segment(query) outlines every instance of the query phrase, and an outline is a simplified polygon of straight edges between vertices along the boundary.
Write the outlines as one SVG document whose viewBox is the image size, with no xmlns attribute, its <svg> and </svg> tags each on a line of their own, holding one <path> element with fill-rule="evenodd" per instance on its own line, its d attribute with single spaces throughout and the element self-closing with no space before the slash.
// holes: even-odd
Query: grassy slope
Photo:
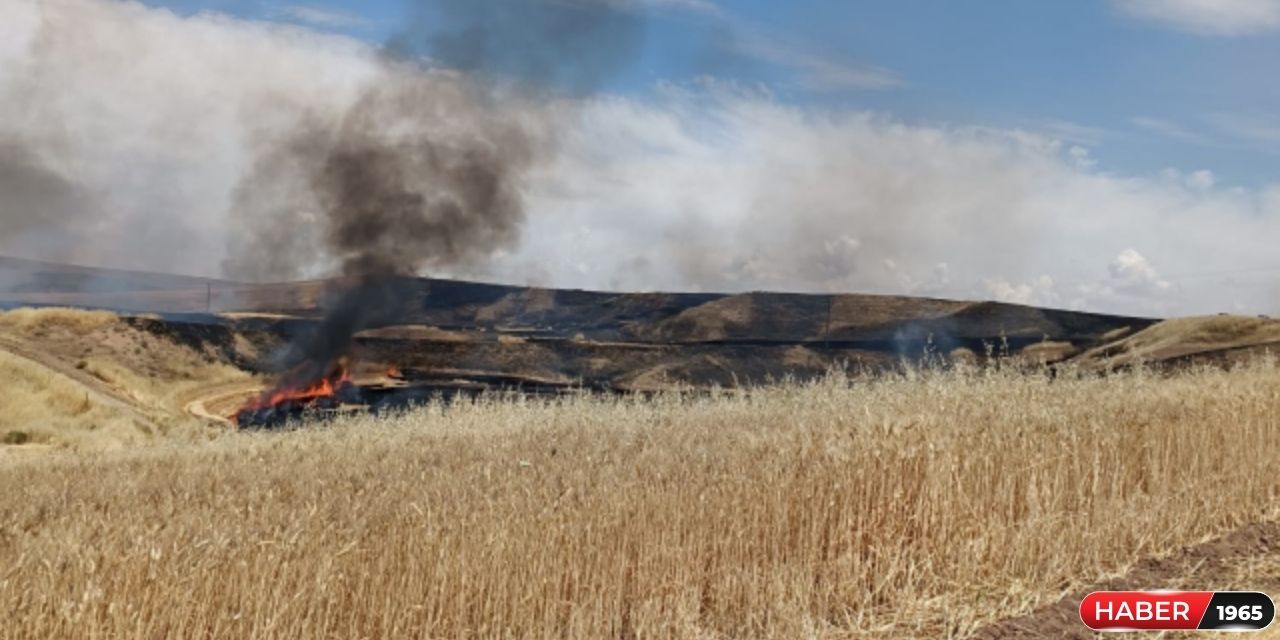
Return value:
<svg viewBox="0 0 1280 640">
<path fill-rule="evenodd" d="M 0 604 L 7 633 L 27 637 L 669 637 L 963 637 L 992 619 L 1023 612 L 1146 557 L 1276 514 L 1280 487 L 1280 425 L 1274 409 L 1280 373 L 1272 362 L 1229 371 L 1203 370 L 1162 378 L 1145 372 L 1078 378 L 993 371 L 786 386 L 703 399 L 575 400 L 559 404 L 495 403 L 430 409 L 392 420 L 357 419 L 328 429 L 269 435 L 232 435 L 195 447 L 137 450 L 92 457 L 54 456 L 0 467 L 0 484 L 25 488 L 0 494 Z"/>
<path fill-rule="evenodd" d="M 1280 347 L 1280 321 L 1255 317 L 1220 315 L 1178 318 L 1163 321 L 1136 333 L 1088 351 L 1074 360 L 1076 364 L 1091 368 L 1111 369 L 1141 363 L 1155 363 L 1174 360 L 1196 355 L 1246 349 L 1263 349 Z"/>
<path fill-rule="evenodd" d="M 0 388 L 6 389 L 0 400 L 0 435 L 11 443 L 31 442 L 91 449 L 145 441 L 162 432 L 193 427 L 182 413 L 181 396 L 191 389 L 248 378 L 246 374 L 190 347 L 138 330 L 108 312 L 49 308 L 20 309 L 0 314 Z"/>
<path fill-rule="evenodd" d="M 85 448 L 96 449 L 134 442 L 140 439 L 145 428 L 130 411 L 89 390 L 84 386 L 49 368 L 27 359 L 0 351 L 0 386 L 5 390 L 0 396 L 0 441 L 7 445 L 34 445 L 69 444 Z"/>
</svg>

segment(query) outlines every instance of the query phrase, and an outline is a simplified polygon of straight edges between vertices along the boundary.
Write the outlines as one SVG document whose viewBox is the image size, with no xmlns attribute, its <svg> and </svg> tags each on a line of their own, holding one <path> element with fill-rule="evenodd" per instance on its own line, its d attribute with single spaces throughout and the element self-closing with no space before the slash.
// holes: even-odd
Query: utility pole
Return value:
<svg viewBox="0 0 1280 640">
<path fill-rule="evenodd" d="M 827 299 L 827 309 L 826 320 L 824 330 L 824 344 L 826 348 L 830 349 L 830 332 L 831 326 L 833 305 L 835 294 L 828 294 Z"/>
</svg>

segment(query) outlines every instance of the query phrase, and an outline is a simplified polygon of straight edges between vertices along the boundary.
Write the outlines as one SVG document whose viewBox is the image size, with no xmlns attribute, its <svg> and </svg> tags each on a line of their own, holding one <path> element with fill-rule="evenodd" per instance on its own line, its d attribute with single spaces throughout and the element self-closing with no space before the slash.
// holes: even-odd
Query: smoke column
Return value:
<svg viewBox="0 0 1280 640">
<path fill-rule="evenodd" d="M 276 279 L 292 277 L 314 266 L 318 252 L 352 284 L 338 296 L 315 331 L 295 342 L 281 364 L 291 372 L 281 384 L 295 387 L 326 375 L 333 362 L 347 351 L 356 332 L 399 313 L 397 278 L 416 275 L 423 269 L 472 264 L 517 241 L 524 214 L 522 183 L 531 168 L 551 157 L 558 122 L 550 96 L 588 92 L 631 56 L 643 33 L 640 15 L 590 0 L 445 0 L 416 6 L 419 21 L 437 26 L 400 33 L 385 48 L 384 71 L 349 109 L 337 115 L 301 111 L 293 124 L 261 146 L 255 167 L 237 188 L 230 217 L 237 231 L 224 269 L 235 279 Z"/>
</svg>

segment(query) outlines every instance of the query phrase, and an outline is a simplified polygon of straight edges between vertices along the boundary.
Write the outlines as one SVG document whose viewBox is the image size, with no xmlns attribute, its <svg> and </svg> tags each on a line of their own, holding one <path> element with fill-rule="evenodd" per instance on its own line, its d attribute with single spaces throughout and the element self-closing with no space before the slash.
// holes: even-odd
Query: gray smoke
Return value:
<svg viewBox="0 0 1280 640">
<path fill-rule="evenodd" d="M 233 235 L 225 271 L 235 279 L 280 279 L 296 277 L 325 265 L 356 277 L 415 274 L 424 269 L 471 265 L 517 240 L 524 215 L 522 182 L 533 165 L 550 159 L 556 129 L 564 124 L 565 114 L 551 117 L 558 104 L 546 97 L 592 90 L 632 59 L 644 36 L 644 17 L 605 0 L 432 0 L 415 4 L 416 24 L 389 40 L 383 52 L 385 69 L 346 112 L 330 116 L 303 108 L 294 126 L 267 141 L 254 168 L 237 189 L 232 208 Z M 337 264 L 316 265 L 317 255 Z"/>
<path fill-rule="evenodd" d="M 231 214 L 240 243 L 232 246 L 227 271 L 235 277 L 250 279 L 289 279 L 311 270 L 316 254 L 328 256 L 335 271 L 350 278 L 348 287 L 332 300 L 320 325 L 291 345 L 277 365 L 291 372 L 280 384 L 292 387 L 308 384 L 330 372 L 332 363 L 348 351 L 354 334 L 372 324 L 392 321 L 411 298 L 401 277 L 416 275 L 420 270 L 480 262 L 491 252 L 516 241 L 524 214 L 521 196 L 523 176 L 543 152 L 541 126 L 533 111 L 499 104 L 492 90 L 455 74 L 400 67 L 379 80 L 348 111 L 333 119 L 311 116 L 303 118 L 283 138 L 268 145 L 250 175 L 239 185 Z"/>
<path fill-rule="evenodd" d="M 278 139 L 270 141 L 236 191 L 230 216 L 235 230 L 226 270 L 234 279 L 277 280 L 298 277 L 314 269 L 317 255 L 325 256 L 335 272 L 354 277 L 413 276 L 421 270 L 475 262 L 517 240 L 524 213 L 521 198 L 522 182 L 529 168 L 545 151 L 543 126 L 532 109 L 499 105 L 490 90 L 459 76 L 444 72 L 397 69 L 378 79 L 349 110 L 333 118 L 306 115 Z"/>
<path fill-rule="evenodd" d="M 432 27 L 399 35 L 385 48 L 385 70 L 349 109 L 335 116 L 303 110 L 294 125 L 264 145 L 254 168 L 237 189 L 231 214 L 234 229 L 226 272 L 238 279 L 283 279 L 314 270 L 317 254 L 357 284 L 339 296 L 316 332 L 297 343 L 284 364 L 307 377 L 322 374 L 348 347 L 355 333 L 375 322 L 384 322 L 399 312 L 395 277 L 474 263 L 516 242 L 524 218 L 523 183 L 531 168 L 550 157 L 557 122 L 549 95 L 588 91 L 631 57 L 642 33 L 640 17 L 597 1 L 443 0 L 419 6 L 424 24 L 431 19 Z M 425 50 L 427 61 L 413 58 Z"/>
<path fill-rule="evenodd" d="M 40 157 L 31 145 L 16 139 L 0 139 L 0 218 L 0 253 L 34 255 L 59 259 L 67 257 L 60 254 L 61 243 L 38 248 L 31 245 L 43 244 L 44 237 L 39 233 L 45 229 L 62 229 L 64 234 L 73 234 L 85 213 L 91 210 L 91 198 L 84 187 Z"/>
</svg>

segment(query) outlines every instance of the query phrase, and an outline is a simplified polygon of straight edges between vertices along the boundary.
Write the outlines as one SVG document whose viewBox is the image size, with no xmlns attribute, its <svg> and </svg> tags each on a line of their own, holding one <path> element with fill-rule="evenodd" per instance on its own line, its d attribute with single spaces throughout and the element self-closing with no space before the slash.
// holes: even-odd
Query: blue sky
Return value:
<svg viewBox="0 0 1280 640">
<path fill-rule="evenodd" d="M 644 50 L 608 84 L 607 90 L 633 95 L 649 92 L 662 82 L 680 82 L 706 75 L 750 85 L 762 84 L 784 101 L 809 106 L 867 109 L 887 113 L 901 121 L 1027 129 L 1086 146 L 1101 170 L 1143 175 L 1174 166 L 1184 171 L 1211 170 L 1219 184 L 1253 187 L 1275 181 L 1280 164 L 1280 89 L 1273 60 L 1280 60 L 1280 6 L 1273 0 L 1224 0 L 1217 5 L 1193 0 L 1085 0 L 1064 2 L 917 0 L 793 1 L 614 0 L 621 9 L 646 15 Z M 421 4 L 400 0 L 336 1 L 287 4 L 250 0 L 151 0 L 184 15 L 210 10 L 248 18 L 298 23 L 378 43 L 399 32 Z"/>
</svg>

